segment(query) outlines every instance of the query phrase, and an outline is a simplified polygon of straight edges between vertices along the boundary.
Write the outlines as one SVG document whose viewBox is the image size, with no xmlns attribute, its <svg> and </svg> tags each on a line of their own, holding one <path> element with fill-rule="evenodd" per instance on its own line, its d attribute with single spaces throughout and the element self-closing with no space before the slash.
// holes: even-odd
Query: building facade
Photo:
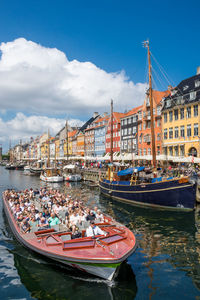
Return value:
<svg viewBox="0 0 200 300">
<path fill-rule="evenodd" d="M 142 109 L 142 105 L 138 107 L 133 109 L 125 114 L 124 115 L 121 119 L 121 153 L 131 153 L 137 155 L 138 147 L 138 111 Z"/>
<path fill-rule="evenodd" d="M 150 105 L 149 96 L 147 92 L 145 100 L 141 109 L 138 110 L 138 156 L 142 156 L 151 155 L 151 124 Z M 166 97 L 169 93 L 169 91 L 159 91 L 153 90 L 152 92 L 153 110 L 154 125 L 155 145 L 156 155 L 160 155 L 162 152 L 162 127 L 161 116 L 162 102 L 163 97 Z"/>
<path fill-rule="evenodd" d="M 200 101 L 200 73 L 194 76 L 184 80 L 179 83 L 175 88 L 171 89 L 170 95 L 164 99 L 163 103 L 162 116 L 163 140 L 163 152 L 166 157 L 171 156 L 185 156 L 189 156 L 200 157 L 200 140 L 199 133 L 200 115 L 199 111 Z"/>
</svg>

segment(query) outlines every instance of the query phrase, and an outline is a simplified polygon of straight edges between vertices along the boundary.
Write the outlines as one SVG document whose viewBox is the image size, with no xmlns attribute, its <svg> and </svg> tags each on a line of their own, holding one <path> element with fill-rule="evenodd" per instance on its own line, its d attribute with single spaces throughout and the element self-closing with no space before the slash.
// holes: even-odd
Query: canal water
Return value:
<svg viewBox="0 0 200 300">
<path fill-rule="evenodd" d="M 134 207 L 99 196 L 98 188 L 91 188 L 84 184 L 73 185 L 61 183 L 52 185 L 58 187 L 67 193 L 72 193 L 92 207 L 97 205 L 105 212 L 111 215 L 118 221 L 129 227 L 136 235 L 138 242 L 138 247 L 136 251 L 123 266 L 117 281 L 111 282 L 89 276 L 84 276 L 73 270 L 61 266 L 27 250 L 17 242 L 9 228 L 2 206 L 2 197 L 0 203 L 0 299 L 50 299 L 85 300 L 131 299 L 200 299 L 200 216 L 198 212 L 173 212 Z M 43 185 L 37 177 L 24 175 L 23 171 L 9 171 L 0 166 L 0 193 L 9 188 L 23 189 L 28 188 L 38 188 Z"/>
</svg>

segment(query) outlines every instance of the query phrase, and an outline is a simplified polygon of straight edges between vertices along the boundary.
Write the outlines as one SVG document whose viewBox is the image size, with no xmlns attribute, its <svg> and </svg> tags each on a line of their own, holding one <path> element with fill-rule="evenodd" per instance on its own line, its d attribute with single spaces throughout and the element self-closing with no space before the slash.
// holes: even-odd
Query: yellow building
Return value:
<svg viewBox="0 0 200 300">
<path fill-rule="evenodd" d="M 199 134 L 200 114 L 199 110 L 200 102 L 200 96 L 199 92 L 200 86 L 200 73 L 194 76 L 182 81 L 177 87 L 171 90 L 171 95 L 167 97 L 163 100 L 162 119 L 162 127 L 163 149 L 163 153 L 166 157 L 171 156 L 185 156 L 189 156 L 200 157 L 200 139 Z"/>
<path fill-rule="evenodd" d="M 60 149 L 59 151 L 60 147 L 60 142 L 58 137 L 56 140 L 55 138 L 55 145 L 56 155 L 56 159 L 58 159 L 60 154 L 59 153 Z"/>
</svg>

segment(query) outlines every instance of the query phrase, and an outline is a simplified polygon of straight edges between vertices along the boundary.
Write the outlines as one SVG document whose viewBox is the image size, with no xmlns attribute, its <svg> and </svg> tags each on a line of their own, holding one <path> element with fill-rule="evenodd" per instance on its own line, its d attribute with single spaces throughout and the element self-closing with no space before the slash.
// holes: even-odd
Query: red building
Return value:
<svg viewBox="0 0 200 300">
<path fill-rule="evenodd" d="M 121 122 L 120 117 L 121 119 L 124 115 L 124 113 L 113 112 L 113 152 L 120 152 L 120 134 Z M 111 118 L 110 116 L 108 123 L 106 135 L 106 153 L 110 153 L 111 151 Z"/>
</svg>

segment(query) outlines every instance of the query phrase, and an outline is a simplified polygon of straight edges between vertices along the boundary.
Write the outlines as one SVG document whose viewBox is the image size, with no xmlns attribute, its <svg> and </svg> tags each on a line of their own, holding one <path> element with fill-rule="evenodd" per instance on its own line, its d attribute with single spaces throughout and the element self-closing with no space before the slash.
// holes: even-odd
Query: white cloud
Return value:
<svg viewBox="0 0 200 300">
<path fill-rule="evenodd" d="M 129 108 L 139 105 L 143 102 L 146 85 L 141 83 L 135 84 L 127 78 L 124 72 L 112 73 L 108 73 L 89 62 L 69 61 L 64 53 L 56 49 L 45 48 L 38 44 L 23 38 L 19 38 L 11 42 L 1 44 L 0 47 L 2 54 L 0 61 L 0 104 L 1 110 L 13 110 L 18 111 L 44 114 L 46 115 L 64 113 L 69 116 L 90 115 L 95 111 L 102 112 L 109 109 L 110 98 L 114 99 L 115 107 L 119 106 Z"/>
<path fill-rule="evenodd" d="M 13 142 L 17 142 L 21 139 L 26 140 L 30 140 L 30 137 L 35 137 L 45 132 L 49 129 L 51 136 L 54 136 L 65 124 L 66 120 L 62 119 L 54 118 L 49 118 L 45 116 L 25 116 L 23 113 L 19 112 L 14 118 L 8 121 L 3 121 L 0 117 L 0 141 L 5 142 L 9 137 Z M 79 120 L 73 119 L 68 120 L 69 125 L 74 126 L 80 126 L 84 123 Z"/>
</svg>

